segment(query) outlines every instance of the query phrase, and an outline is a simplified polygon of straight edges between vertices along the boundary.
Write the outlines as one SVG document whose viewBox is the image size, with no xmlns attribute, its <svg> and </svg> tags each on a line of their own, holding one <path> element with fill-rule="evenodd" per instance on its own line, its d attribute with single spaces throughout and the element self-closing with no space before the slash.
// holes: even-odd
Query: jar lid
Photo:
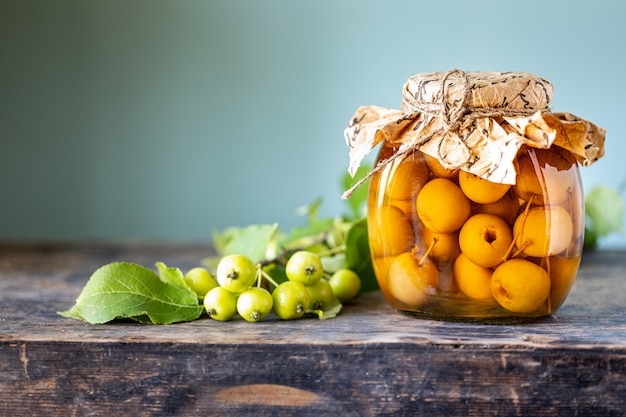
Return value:
<svg viewBox="0 0 626 417">
<path fill-rule="evenodd" d="M 553 87 L 550 82 L 533 74 L 521 72 L 465 72 L 458 70 L 453 70 L 445 73 L 439 72 L 420 73 L 412 76 L 406 81 L 403 91 L 404 99 L 402 104 L 405 111 L 418 111 L 440 106 L 442 102 L 463 102 L 467 109 L 489 108 L 494 109 L 512 109 L 547 110 L 553 94 Z"/>
<path fill-rule="evenodd" d="M 350 153 L 349 172 L 354 175 L 360 163 L 370 151 L 382 141 L 394 144 L 399 149 L 394 156 L 378 164 L 370 174 L 379 170 L 396 158 L 416 149 L 438 159 L 444 167 L 464 170 L 496 183 L 515 184 L 516 174 L 513 162 L 520 148 L 525 145 L 537 148 L 549 148 L 554 144 L 570 151 L 581 165 L 590 165 L 604 154 L 605 129 L 569 113 L 553 113 L 548 109 L 554 88 L 551 83 L 536 75 L 520 72 L 470 72 L 455 69 L 445 72 L 432 72 L 413 75 L 404 83 L 402 111 L 376 106 L 364 106 L 357 109 L 344 133 Z"/>
</svg>

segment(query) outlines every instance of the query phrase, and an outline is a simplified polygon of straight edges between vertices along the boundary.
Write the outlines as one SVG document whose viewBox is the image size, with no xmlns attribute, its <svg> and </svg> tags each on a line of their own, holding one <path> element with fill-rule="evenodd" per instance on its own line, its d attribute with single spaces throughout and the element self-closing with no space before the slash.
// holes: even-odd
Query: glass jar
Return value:
<svg viewBox="0 0 626 417">
<path fill-rule="evenodd" d="M 410 77 L 404 85 L 401 111 L 366 105 L 357 109 L 344 133 L 350 152 L 350 172 L 354 174 L 363 158 L 376 146 L 381 145 L 374 169 L 354 187 L 370 179 L 367 220 L 372 263 L 381 291 L 388 302 L 398 310 L 422 317 L 492 323 L 509 323 L 532 320 L 555 312 L 564 302 L 576 277 L 582 253 L 585 215 L 579 165 L 590 165 L 604 154 L 605 130 L 569 113 L 555 113 L 549 110 L 553 87 L 547 80 L 528 73 L 502 73 L 464 72 L 456 69 L 441 73 L 422 73 Z"/>
<path fill-rule="evenodd" d="M 459 169 L 447 169 L 435 158 L 416 150 L 396 159 L 371 177 L 368 205 L 368 229 L 373 265 L 380 288 L 387 301 L 398 310 L 423 317 L 499 323 L 523 321 L 551 314 L 563 304 L 575 279 L 582 253 L 584 222 L 583 198 L 578 166 L 571 153 L 562 148 L 537 149 L 525 146 L 521 148 L 514 161 L 518 176 L 515 185 L 498 184 Z M 384 160 L 394 155 L 394 146 L 385 143 L 379 153 L 378 160 Z"/>
</svg>

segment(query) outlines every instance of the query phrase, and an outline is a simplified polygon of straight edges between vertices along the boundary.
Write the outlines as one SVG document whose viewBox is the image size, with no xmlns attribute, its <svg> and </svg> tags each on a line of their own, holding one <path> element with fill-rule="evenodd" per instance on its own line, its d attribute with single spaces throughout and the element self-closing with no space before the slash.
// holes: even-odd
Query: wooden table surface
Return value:
<svg viewBox="0 0 626 417">
<path fill-rule="evenodd" d="M 585 253 L 578 278 L 564 306 L 553 316 L 531 324 L 502 326 L 442 322 L 413 318 L 392 310 L 375 291 L 346 306 L 337 318 L 323 321 L 313 318 L 290 321 L 271 320 L 253 324 L 239 320 L 223 323 L 205 319 L 167 326 L 145 325 L 128 322 L 94 325 L 62 317 L 55 312 L 71 307 L 93 270 L 111 261 L 129 261 L 152 267 L 157 260 L 184 270 L 197 265 L 211 252 L 208 246 L 195 244 L 98 243 L 0 244 L 0 416 L 134 416 L 203 415 L 244 416 L 405 416 L 619 416 L 626 414 L 626 252 L 604 251 Z"/>
</svg>

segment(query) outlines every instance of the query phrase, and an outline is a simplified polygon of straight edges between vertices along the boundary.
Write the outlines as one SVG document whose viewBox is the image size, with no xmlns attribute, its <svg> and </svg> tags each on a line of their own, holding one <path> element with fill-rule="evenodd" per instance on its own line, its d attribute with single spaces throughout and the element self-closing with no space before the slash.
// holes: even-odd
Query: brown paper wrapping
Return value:
<svg viewBox="0 0 626 417">
<path fill-rule="evenodd" d="M 594 162 L 604 154 L 605 129 L 568 113 L 553 113 L 548 109 L 554 87 L 546 80 L 528 73 L 465 72 L 458 70 L 452 70 L 445 73 L 422 73 L 410 77 L 404 85 L 402 111 L 376 106 L 364 106 L 357 109 L 344 133 L 350 156 L 349 172 L 353 175 L 363 159 L 376 146 L 384 140 L 398 146 L 397 157 L 415 148 L 439 160 L 446 168 L 461 169 L 498 183 L 515 184 L 516 176 L 513 161 L 522 144 L 537 148 L 548 148 L 554 144 L 571 151 L 579 163 L 586 166 Z"/>
</svg>

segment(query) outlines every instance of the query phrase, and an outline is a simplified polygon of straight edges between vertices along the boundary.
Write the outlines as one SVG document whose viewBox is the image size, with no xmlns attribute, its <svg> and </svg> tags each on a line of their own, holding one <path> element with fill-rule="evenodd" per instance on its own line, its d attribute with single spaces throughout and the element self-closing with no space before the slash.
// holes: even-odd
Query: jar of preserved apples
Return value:
<svg viewBox="0 0 626 417">
<path fill-rule="evenodd" d="M 585 214 L 579 166 L 593 163 L 604 154 L 604 129 L 568 113 L 553 113 L 549 108 L 553 87 L 547 80 L 528 73 L 467 72 L 452 70 L 444 73 L 423 73 L 412 76 L 405 82 L 402 111 L 367 105 L 357 110 L 345 132 L 350 152 L 350 169 L 353 173 L 369 151 L 380 144 L 376 165 L 367 177 L 370 181 L 367 217 L 370 249 L 374 269 L 382 294 L 394 308 L 421 317 L 491 323 L 510 323 L 526 321 L 551 314 L 563 304 L 575 279 L 582 253 Z"/>
</svg>

